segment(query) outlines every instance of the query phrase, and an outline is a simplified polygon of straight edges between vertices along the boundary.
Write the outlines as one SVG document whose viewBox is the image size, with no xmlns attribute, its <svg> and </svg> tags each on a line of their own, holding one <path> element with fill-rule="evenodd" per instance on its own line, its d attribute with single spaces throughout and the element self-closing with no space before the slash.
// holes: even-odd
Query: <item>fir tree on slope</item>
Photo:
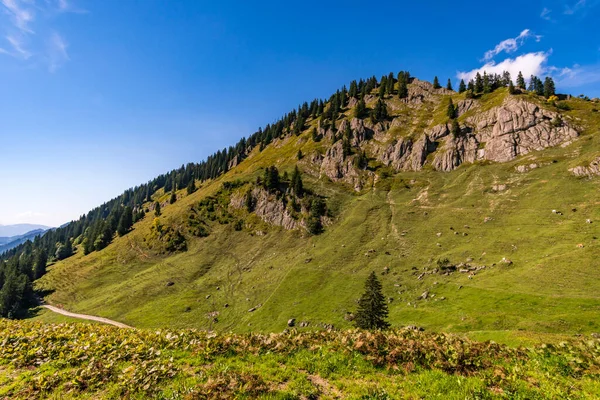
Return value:
<svg viewBox="0 0 600 400">
<path fill-rule="evenodd" d="M 372 272 L 367 279 L 365 285 L 365 291 L 359 301 L 358 309 L 355 318 L 355 323 L 358 328 L 365 329 L 386 329 L 391 325 L 387 322 L 388 308 L 382 290 L 382 286 L 374 272 Z"/>
</svg>

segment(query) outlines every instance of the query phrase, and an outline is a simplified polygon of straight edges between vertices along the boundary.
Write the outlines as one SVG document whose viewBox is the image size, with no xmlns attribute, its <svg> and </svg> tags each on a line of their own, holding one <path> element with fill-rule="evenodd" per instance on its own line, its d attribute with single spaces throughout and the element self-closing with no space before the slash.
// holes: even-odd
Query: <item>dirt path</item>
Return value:
<svg viewBox="0 0 600 400">
<path fill-rule="evenodd" d="M 132 327 L 122 323 L 105 318 L 101 317 L 94 316 L 69 312 L 54 306 L 48 305 L 43 305 L 41 306 L 53 312 L 66 316 L 74 318 L 89 320 L 100 322 L 116 326 L 122 328 L 132 328 Z"/>
</svg>

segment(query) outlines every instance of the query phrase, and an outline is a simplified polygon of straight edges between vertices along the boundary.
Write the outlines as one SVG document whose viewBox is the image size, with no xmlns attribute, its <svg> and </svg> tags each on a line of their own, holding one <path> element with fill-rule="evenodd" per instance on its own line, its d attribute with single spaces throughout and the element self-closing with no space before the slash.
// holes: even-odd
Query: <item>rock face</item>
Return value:
<svg viewBox="0 0 600 400">
<path fill-rule="evenodd" d="M 459 128 L 460 132 L 456 136 L 451 134 L 449 125 L 442 124 L 425 131 L 414 143 L 411 139 L 402 138 L 385 146 L 378 152 L 377 157 L 381 162 L 398 170 L 420 170 L 426 162 L 430 153 L 434 153 L 432 160 L 433 168 L 440 171 L 451 171 L 463 163 L 484 160 L 499 162 L 506 162 L 530 152 L 562 144 L 568 144 L 578 136 L 578 132 L 566 122 L 556 123 L 557 113 L 545 110 L 532 103 L 513 97 L 508 97 L 502 105 L 468 118 Z M 465 100 L 459 103 L 459 114 L 478 106 L 472 101 Z"/>
<path fill-rule="evenodd" d="M 348 157 L 344 157 L 342 141 L 340 140 L 328 149 L 320 164 L 320 174 L 321 176 L 325 175 L 333 181 L 336 182 L 344 182 L 350 184 L 357 191 L 363 190 L 366 180 L 365 178 L 353 164 L 353 160 L 355 156 Z"/>
<path fill-rule="evenodd" d="M 254 202 L 254 213 L 264 221 L 272 225 L 284 227 L 284 229 L 291 230 L 296 229 L 303 226 L 301 222 L 293 218 L 281 199 L 279 199 L 274 195 L 270 194 L 268 191 L 261 187 L 257 187 L 252 190 L 252 195 Z M 230 203 L 231 207 L 239 209 L 244 207 L 244 196 L 232 196 Z"/>
<path fill-rule="evenodd" d="M 576 176 L 583 177 L 587 177 L 600 176 L 600 157 L 596 157 L 588 166 L 578 166 L 574 168 L 568 170 Z"/>
</svg>

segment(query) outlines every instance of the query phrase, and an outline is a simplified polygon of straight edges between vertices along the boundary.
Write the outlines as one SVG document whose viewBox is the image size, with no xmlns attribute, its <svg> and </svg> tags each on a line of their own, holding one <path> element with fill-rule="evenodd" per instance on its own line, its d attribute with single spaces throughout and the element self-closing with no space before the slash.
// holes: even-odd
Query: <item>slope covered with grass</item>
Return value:
<svg viewBox="0 0 600 400">
<path fill-rule="evenodd" d="M 290 231 L 268 224 L 243 210 L 231 211 L 233 218 L 245 221 L 241 231 L 231 223 L 211 222 L 208 237 L 187 237 L 187 251 L 167 253 L 153 247 L 153 217 L 149 213 L 129 234 L 116 238 L 106 249 L 83 256 L 82 252 L 55 264 L 35 286 L 52 292 L 46 300 L 72 311 L 108 317 L 138 327 L 192 327 L 227 332 L 282 331 L 291 317 L 311 329 L 332 326 L 348 328 L 366 276 L 373 270 L 380 274 L 394 326 L 415 324 L 436 331 L 466 332 L 477 337 L 516 341 L 538 334 L 587 334 L 600 331 L 597 315 L 600 308 L 600 272 L 598 268 L 600 208 L 597 196 L 600 180 L 575 177 L 568 169 L 588 163 L 600 154 L 600 115 L 592 110 L 599 105 L 579 99 L 564 100 L 570 110 L 559 110 L 531 93 L 520 97 L 554 110 L 577 126 L 581 136 L 570 144 L 533 152 L 506 163 L 469 162 L 450 172 L 435 171 L 426 165 L 422 171 L 393 171 L 372 158 L 368 164 L 376 181 L 357 193 L 343 183 L 335 183 L 313 169 L 310 154 L 325 153 L 331 144 L 327 138 L 315 143 L 310 134 L 317 121 L 309 121 L 303 133 L 278 139 L 261 151 L 256 147 L 246 159 L 216 180 L 206 181 L 190 196 L 181 190 L 177 202 L 163 207 L 160 223 L 184 227 L 191 207 L 222 189 L 224 182 L 255 182 L 271 164 L 290 174 L 297 164 L 303 172 L 305 187 L 326 198 L 331 218 L 323 234 L 312 236 L 302 229 Z M 410 107 L 394 97 L 387 101 L 392 117 L 404 118 L 408 123 L 389 131 L 402 138 L 444 122 L 448 96 L 438 96 L 421 107 Z M 479 113 L 500 105 L 508 95 L 504 88 L 480 97 Z M 170 195 L 157 192 L 152 200 L 165 202 Z M 458 266 L 447 275 L 445 265 Z M 455 104 L 465 95 L 452 94 Z M 350 108 L 342 118 L 353 117 Z M 306 156 L 298 161 L 298 149 Z M 474 113 L 468 110 L 461 121 Z"/>
</svg>

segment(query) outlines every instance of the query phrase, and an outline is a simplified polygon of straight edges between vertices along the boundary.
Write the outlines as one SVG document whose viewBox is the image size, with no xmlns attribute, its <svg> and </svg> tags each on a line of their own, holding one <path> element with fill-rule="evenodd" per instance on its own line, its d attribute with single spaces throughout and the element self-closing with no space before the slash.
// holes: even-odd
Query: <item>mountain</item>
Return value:
<svg viewBox="0 0 600 400">
<path fill-rule="evenodd" d="M 47 229 L 35 229 L 24 234 L 10 237 L 0 237 L 0 254 L 4 253 L 4 252 L 14 248 L 25 242 L 29 240 L 33 241 L 37 236 L 41 236 Z"/>
<path fill-rule="evenodd" d="M 12 237 L 22 235 L 35 230 L 47 230 L 51 228 L 43 225 L 33 224 L 15 224 L 13 225 L 0 225 L 0 240 L 5 239 L 8 237 Z"/>
<path fill-rule="evenodd" d="M 336 93 L 329 100 L 306 103 L 277 121 L 204 163 L 176 170 L 150 183 L 134 188 L 61 230 L 53 231 L 44 244 L 50 250 L 72 241 L 76 254 L 65 253 L 34 286 L 51 292 L 46 301 L 76 312 L 103 316 L 138 327 L 192 327 L 222 331 L 282 331 L 293 318 L 299 328 L 350 327 L 367 274 L 375 270 L 382 282 L 392 325 L 418 325 L 430 330 L 465 332 L 474 337 L 506 341 L 536 335 L 598 332 L 597 311 L 600 306 L 600 276 L 595 264 L 599 248 L 596 229 L 600 216 L 598 205 L 600 146 L 599 100 L 538 94 L 520 89 L 511 93 L 499 79 L 483 93 L 454 92 L 415 78 L 405 81 L 368 79 Z M 136 221 L 128 232 L 128 214 Z M 15 248 L 10 257 L 28 249 Z"/>
</svg>

